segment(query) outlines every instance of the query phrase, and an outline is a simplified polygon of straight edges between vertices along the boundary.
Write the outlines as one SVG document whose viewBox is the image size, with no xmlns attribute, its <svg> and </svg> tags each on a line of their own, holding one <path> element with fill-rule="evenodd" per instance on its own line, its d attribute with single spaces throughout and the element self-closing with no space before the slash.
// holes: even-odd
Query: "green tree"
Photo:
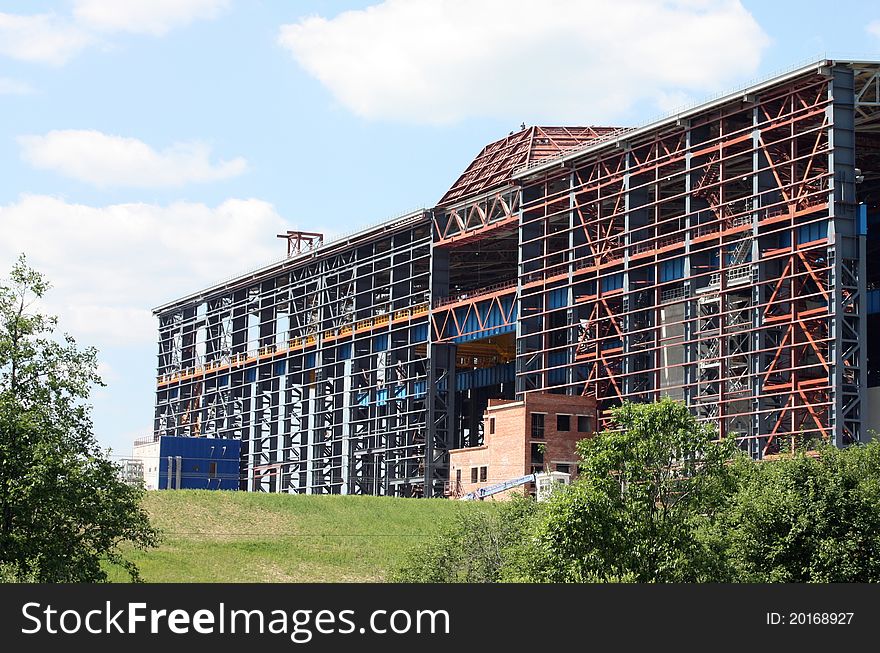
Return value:
<svg viewBox="0 0 880 653">
<path fill-rule="evenodd" d="M 532 541 L 525 543 L 529 553 L 524 559 L 523 575 L 531 580 L 557 582 L 695 582 L 725 580 L 729 577 L 725 561 L 714 552 L 713 532 L 707 528 L 717 516 L 735 485 L 728 463 L 737 451 L 732 441 L 716 441 L 714 431 L 697 421 L 684 405 L 666 398 L 655 404 L 625 403 L 611 411 L 615 427 L 577 444 L 581 461 L 579 481 L 550 498 Z"/>
<path fill-rule="evenodd" d="M 717 526 L 719 537 L 725 539 L 727 555 L 736 571 L 737 579 L 744 582 L 880 582 L 880 443 L 876 440 L 866 445 L 850 447 L 842 450 L 831 447 L 820 448 L 818 454 L 799 451 L 792 456 L 760 463 L 742 462 L 739 469 L 740 487 L 724 516 Z"/>
<path fill-rule="evenodd" d="M 92 385 L 103 385 L 96 372 L 96 352 L 93 348 L 80 349 L 69 335 L 59 339 L 51 337 L 58 320 L 35 311 L 35 304 L 50 288 L 42 275 L 28 267 L 23 255 L 13 268 L 7 282 L 0 286 L 0 566 L 4 579 L 46 582 L 91 582 L 107 580 L 100 563 L 105 560 L 125 567 L 134 581 L 139 579 L 136 566 L 123 558 L 118 547 L 125 541 L 142 548 L 157 544 L 157 535 L 140 503 L 144 490 L 126 485 L 118 477 L 118 466 L 108 460 L 95 441 L 87 399 Z"/>
<path fill-rule="evenodd" d="M 460 582 L 476 583 L 497 582 L 503 579 L 507 568 L 517 568 L 521 545 L 540 507 L 532 498 L 516 494 L 508 501 L 487 506 L 464 505 L 456 514 L 456 519 L 435 538 L 410 550 L 403 561 L 390 575 L 390 582 L 430 582 L 437 583 Z"/>
</svg>

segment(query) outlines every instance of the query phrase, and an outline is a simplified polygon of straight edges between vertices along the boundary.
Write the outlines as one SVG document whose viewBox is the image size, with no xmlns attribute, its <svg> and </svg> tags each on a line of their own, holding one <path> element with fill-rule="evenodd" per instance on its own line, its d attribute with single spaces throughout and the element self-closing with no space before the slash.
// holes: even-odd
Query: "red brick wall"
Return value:
<svg viewBox="0 0 880 653">
<path fill-rule="evenodd" d="M 596 423 L 595 399 L 586 397 L 532 393 L 527 395 L 525 422 L 529 458 L 531 458 L 531 444 L 541 444 L 545 445 L 543 471 L 556 471 L 558 464 L 568 464 L 573 480 L 577 474 L 575 445 L 580 440 L 591 436 Z M 531 436 L 532 413 L 544 413 L 544 439 Z M 590 428 L 589 432 L 578 432 L 578 415 L 589 416 Z M 569 431 L 561 431 L 557 429 L 557 415 L 569 415 Z M 531 459 L 529 467 L 526 473 L 531 473 Z"/>
<path fill-rule="evenodd" d="M 488 408 L 484 414 L 484 446 L 460 449 L 450 451 L 450 479 L 453 496 L 460 496 L 480 488 L 532 473 L 532 443 L 541 444 L 545 446 L 543 471 L 555 471 L 558 464 L 568 464 L 573 479 L 577 474 L 575 442 L 592 434 L 578 432 L 578 414 L 590 417 L 591 430 L 596 425 L 595 402 L 592 398 L 545 394 L 529 393 L 525 402 L 490 400 Z M 531 416 L 533 412 L 545 413 L 544 438 L 531 438 Z M 570 431 L 557 431 L 557 417 L 560 413 L 570 415 Z M 492 499 L 504 499 L 514 492 L 529 491 L 529 486 L 522 486 L 493 496 Z M 487 465 L 487 481 L 479 482 L 479 469 Z M 471 467 L 478 467 L 478 482 L 471 483 Z M 456 487 L 456 473 L 461 469 L 461 484 Z"/>
</svg>

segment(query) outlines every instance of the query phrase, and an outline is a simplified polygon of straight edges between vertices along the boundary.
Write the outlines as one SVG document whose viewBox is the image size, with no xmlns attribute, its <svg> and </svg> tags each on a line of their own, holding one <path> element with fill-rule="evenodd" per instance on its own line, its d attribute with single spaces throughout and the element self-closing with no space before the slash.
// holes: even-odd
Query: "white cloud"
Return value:
<svg viewBox="0 0 880 653">
<path fill-rule="evenodd" d="M 31 94 L 35 91 L 32 86 L 24 82 L 9 78 L 0 77 L 0 95 L 26 95 Z"/>
<path fill-rule="evenodd" d="M 475 116 L 503 117 L 513 120 L 594 123 L 619 117 L 636 102 L 652 101 L 655 107 L 674 94 L 715 92 L 756 70 L 768 38 L 739 0 L 617 0 L 523 0 L 515 4 L 502 0 L 389 0 L 362 10 L 347 11 L 329 20 L 315 15 L 281 27 L 278 39 L 304 69 L 324 84 L 341 104 L 362 117 L 438 124 Z"/>
<path fill-rule="evenodd" d="M 32 194 L 0 208 L 0 279 L 5 277 L 20 252 L 27 253 L 29 264 L 47 275 L 53 286 L 45 302 L 47 309 L 61 317 L 61 327 L 75 336 L 81 345 L 93 345 L 103 350 L 118 346 L 150 345 L 156 341 L 157 324 L 151 313 L 151 308 L 284 256 L 284 244 L 274 236 L 292 227 L 268 203 L 254 199 L 231 199 L 213 208 L 200 203 L 176 203 L 165 206 L 150 204 L 123 204 L 97 207 L 75 204 L 53 197 Z M 154 375 L 154 360 L 147 360 L 142 370 L 128 370 L 126 374 Z"/>
<path fill-rule="evenodd" d="M 876 20 L 869 23 L 866 27 L 866 31 L 870 34 L 876 37 L 880 38 L 880 20 Z"/>
<path fill-rule="evenodd" d="M 657 107 L 662 113 L 666 114 L 681 110 L 686 107 L 694 104 L 697 100 L 687 93 L 680 91 L 669 91 L 659 90 L 656 94 L 654 100 Z"/>
<path fill-rule="evenodd" d="M 100 42 L 99 33 L 129 32 L 161 36 L 176 28 L 183 27 L 197 20 L 215 18 L 230 6 L 231 0 L 73 0 L 73 16 L 48 13 L 31 15 L 0 13 L 0 54 L 24 61 L 63 65 L 85 48 Z"/>
<path fill-rule="evenodd" d="M 133 187 L 148 188 L 177 187 L 192 182 L 208 182 L 226 179 L 242 174 L 247 168 L 246 160 L 240 157 L 228 161 L 210 162 L 211 151 L 207 145 L 195 142 L 177 143 L 159 153 L 139 139 L 108 135 L 94 130 L 53 130 L 44 135 L 27 135 L 18 137 L 22 158 L 36 168 L 53 170 L 69 177 L 101 187 Z"/>
<path fill-rule="evenodd" d="M 74 4 L 74 15 L 79 22 L 97 30 L 106 31 L 121 31 L 150 34 L 160 36 L 175 28 L 187 25 L 197 20 L 214 18 L 229 7 L 231 0 L 76 0 Z"/>
<path fill-rule="evenodd" d="M 72 334 L 80 347 L 95 346 L 99 351 L 99 372 L 109 387 L 93 390 L 95 431 L 103 445 L 111 445 L 118 453 L 128 453 L 133 436 L 149 435 L 156 367 L 157 320 L 152 316 L 151 308 L 283 257 L 286 245 L 274 236 L 296 226 L 285 221 L 269 203 L 254 199 L 230 199 L 217 206 L 183 202 L 166 205 L 124 204 L 94 207 L 40 195 L 29 195 L 0 207 L 0 281 L 6 277 L 19 253 L 26 252 L 29 264 L 46 275 L 54 285 L 38 309 L 60 317 L 59 331 Z"/>
<path fill-rule="evenodd" d="M 93 42 L 93 37 L 86 31 L 68 20 L 53 13 L 30 15 L 21 15 L 0 13 L 0 54 L 23 61 L 46 63 L 54 65 L 62 65 Z"/>
</svg>

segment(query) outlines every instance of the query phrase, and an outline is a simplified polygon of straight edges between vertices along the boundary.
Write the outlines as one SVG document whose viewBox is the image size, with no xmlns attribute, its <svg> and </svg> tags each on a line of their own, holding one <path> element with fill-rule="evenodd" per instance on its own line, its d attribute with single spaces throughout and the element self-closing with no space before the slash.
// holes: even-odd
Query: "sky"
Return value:
<svg viewBox="0 0 880 653">
<path fill-rule="evenodd" d="M 5 278 L 20 252 L 54 284 L 43 305 L 81 345 L 97 347 L 104 386 L 91 393 L 96 438 L 116 455 L 129 455 L 133 439 L 151 433 L 157 354 L 156 306 L 284 257 L 285 245 L 275 235 L 294 228 L 337 236 L 437 202 L 482 147 L 524 124 L 637 126 L 747 83 L 822 57 L 880 59 L 880 4 L 845 0 L 784 2 L 717 0 L 427 0 L 262 2 L 258 0 L 0 0 L 0 278 Z"/>
</svg>

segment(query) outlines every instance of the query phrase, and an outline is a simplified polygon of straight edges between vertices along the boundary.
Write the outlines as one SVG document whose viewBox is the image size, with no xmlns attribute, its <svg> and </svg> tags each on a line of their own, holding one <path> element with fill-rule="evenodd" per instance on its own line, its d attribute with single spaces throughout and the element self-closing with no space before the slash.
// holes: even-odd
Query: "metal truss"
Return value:
<svg viewBox="0 0 880 653">
<path fill-rule="evenodd" d="M 505 226 L 518 224 L 520 193 L 515 188 L 505 188 L 481 198 L 447 210 L 437 210 L 434 215 L 435 243 L 440 246 L 467 242 L 479 239 L 487 232 L 501 228 Z"/>
<path fill-rule="evenodd" d="M 493 335 L 515 329 L 517 320 L 516 281 L 499 284 L 495 287 L 476 289 L 463 298 L 446 297 L 435 300 L 432 316 L 433 339 L 438 342 L 454 342 L 478 335 L 484 338 Z"/>
</svg>

